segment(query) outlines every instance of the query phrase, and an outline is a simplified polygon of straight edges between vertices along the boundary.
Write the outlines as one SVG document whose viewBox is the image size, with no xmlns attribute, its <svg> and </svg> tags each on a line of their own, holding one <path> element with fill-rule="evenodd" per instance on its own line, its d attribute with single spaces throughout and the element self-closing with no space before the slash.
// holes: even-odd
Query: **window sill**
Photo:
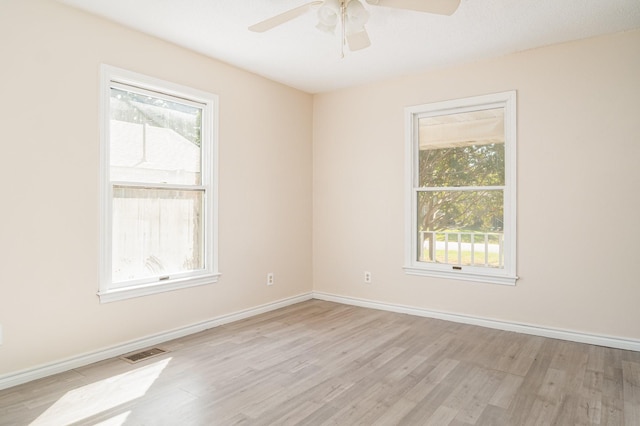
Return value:
<svg viewBox="0 0 640 426">
<path fill-rule="evenodd" d="M 428 269 L 412 266 L 404 266 L 404 270 L 406 274 L 413 275 L 432 277 L 478 282 L 505 285 L 515 285 L 518 278 L 517 276 L 480 274 L 481 273 L 451 270 L 440 270 Z"/>
<path fill-rule="evenodd" d="M 221 274 L 217 273 L 195 278 L 187 278 L 176 280 L 146 284 L 142 285 L 105 290 L 97 293 L 101 303 L 106 303 L 133 298 L 161 293 L 186 288 L 216 283 Z"/>
</svg>

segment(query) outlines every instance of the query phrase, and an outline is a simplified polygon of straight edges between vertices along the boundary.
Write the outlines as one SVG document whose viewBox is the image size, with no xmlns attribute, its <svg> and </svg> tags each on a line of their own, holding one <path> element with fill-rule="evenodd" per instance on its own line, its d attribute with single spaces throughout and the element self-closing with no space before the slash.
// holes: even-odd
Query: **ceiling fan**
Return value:
<svg viewBox="0 0 640 426">
<path fill-rule="evenodd" d="M 342 49 L 346 44 L 351 51 L 363 49 L 371 45 L 365 25 L 369 17 L 369 13 L 360 0 L 318 0 L 304 4 L 250 26 L 249 30 L 255 32 L 264 32 L 298 17 L 317 7 L 318 21 L 317 28 L 325 32 L 334 33 L 339 24 L 341 31 L 341 39 Z M 443 15 L 452 15 L 459 6 L 460 0 L 365 0 L 368 5 L 379 6 Z"/>
</svg>

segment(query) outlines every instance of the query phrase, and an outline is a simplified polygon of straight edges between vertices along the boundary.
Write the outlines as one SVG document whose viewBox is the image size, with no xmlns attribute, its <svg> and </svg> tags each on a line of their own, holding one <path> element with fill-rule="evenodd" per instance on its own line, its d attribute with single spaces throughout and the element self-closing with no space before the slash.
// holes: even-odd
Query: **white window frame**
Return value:
<svg viewBox="0 0 640 426">
<path fill-rule="evenodd" d="M 407 274 L 461 280 L 510 285 L 515 285 L 517 279 L 516 270 L 516 145 L 516 91 L 498 93 L 412 106 L 405 108 L 405 244 L 405 262 L 404 269 Z M 504 269 L 474 266 L 462 266 L 418 261 L 417 251 L 418 247 L 417 217 L 419 140 L 418 126 L 420 118 L 504 107 L 505 138 L 505 174 L 504 197 Z"/>
<path fill-rule="evenodd" d="M 101 303 L 109 302 L 213 283 L 217 282 L 220 275 L 218 271 L 218 108 L 218 99 L 217 95 L 134 72 L 102 64 L 100 71 L 100 130 L 101 136 L 100 159 L 100 271 L 98 295 Z M 201 165 L 201 184 L 198 188 L 204 190 L 203 202 L 204 248 L 204 269 L 170 276 L 144 280 L 134 280 L 116 284 L 112 282 L 112 206 L 113 186 L 121 182 L 110 181 L 110 99 L 112 87 L 151 92 L 154 96 L 179 98 L 187 103 L 196 104 L 202 108 Z"/>
</svg>

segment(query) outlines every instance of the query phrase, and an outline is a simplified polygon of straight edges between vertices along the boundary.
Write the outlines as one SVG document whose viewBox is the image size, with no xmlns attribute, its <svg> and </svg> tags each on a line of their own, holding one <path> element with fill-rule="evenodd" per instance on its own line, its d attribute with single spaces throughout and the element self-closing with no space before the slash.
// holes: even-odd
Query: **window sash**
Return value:
<svg viewBox="0 0 640 426">
<path fill-rule="evenodd" d="M 201 196 L 196 200 L 199 206 L 193 205 L 198 214 L 197 224 L 192 225 L 198 230 L 199 237 L 193 241 L 186 242 L 196 244 L 193 250 L 198 250 L 199 267 L 191 269 L 187 268 L 159 273 L 150 273 L 141 278 L 122 279 L 118 280 L 112 275 L 112 288 L 119 288 L 169 280 L 182 279 L 187 277 L 203 275 L 207 270 L 207 248 L 204 239 L 206 232 L 205 210 L 207 194 L 205 188 L 177 188 L 173 185 L 164 185 L 158 187 L 135 185 L 113 185 L 111 189 L 128 189 L 141 190 L 142 192 L 153 191 L 181 192 L 185 196 L 189 193 L 197 193 Z M 144 246 L 154 245 L 155 240 L 161 236 L 152 237 L 156 234 L 161 234 L 164 229 L 171 226 L 161 219 L 156 223 L 144 223 L 151 234 L 149 238 L 143 241 L 147 244 L 134 245 L 134 252 L 145 251 Z M 144 206 L 152 209 L 151 214 L 153 214 L 153 209 L 162 209 L 162 202 L 169 202 L 169 199 L 159 196 L 145 198 L 152 203 L 156 201 L 158 205 Z M 166 247 L 157 247 L 154 251 L 158 261 L 167 260 Z M 112 255 L 118 247 L 116 241 L 115 226 L 112 226 Z M 171 247 L 179 246 L 179 241 L 184 239 L 184 234 L 180 234 L 177 241 L 172 240 Z M 119 262 L 112 258 L 112 274 L 116 266 L 120 266 Z M 131 197 L 130 202 L 140 204 L 140 198 Z M 140 228 L 130 229 L 133 234 L 141 232 Z M 189 198 L 182 198 L 183 204 L 189 204 Z M 133 268 L 140 266 L 140 258 L 138 262 L 134 262 Z M 112 195 L 112 207 L 116 201 L 116 196 Z M 112 221 L 116 218 L 117 214 L 112 214 Z M 135 260 L 136 254 L 130 254 Z M 190 224 L 185 224 L 187 231 Z M 121 199 L 120 204 L 124 204 Z M 172 219 L 176 219 L 174 214 Z"/>
<path fill-rule="evenodd" d="M 415 260 L 420 263 L 463 266 L 467 268 L 474 268 L 481 264 L 481 268 L 493 268 L 504 269 L 503 245 L 504 231 L 489 230 L 481 231 L 460 231 L 429 229 L 420 230 L 420 226 L 416 223 L 417 244 Z M 476 244 L 468 248 L 471 264 L 462 263 L 463 246 L 462 235 L 469 236 L 470 242 L 476 243 L 475 236 L 484 235 L 485 241 L 488 234 L 502 236 L 499 240 L 499 247 L 497 265 L 493 265 L 488 259 L 496 256 L 489 256 L 490 248 L 487 240 L 482 251 L 485 253 L 483 262 L 477 262 L 475 251 Z M 504 223 L 504 187 L 469 187 L 465 188 L 452 187 L 444 189 L 440 188 L 419 189 L 415 190 L 416 220 L 423 216 L 418 212 L 422 207 L 420 194 L 457 193 L 485 193 L 489 192 L 498 193 L 502 200 L 501 206 L 502 212 L 499 218 Z M 437 247 L 439 242 L 434 239 L 435 235 L 444 235 L 445 239 L 444 250 L 444 261 L 438 259 L 437 255 L 443 246 Z M 428 243 L 430 257 L 429 261 L 424 259 L 424 240 L 423 236 L 428 234 L 432 235 Z M 457 235 L 457 241 L 448 241 L 447 236 L 453 234 Z M 449 251 L 456 252 L 456 262 L 451 261 Z M 450 248 L 451 244 L 457 245 L 457 251 Z M 461 204 L 468 200 L 455 200 Z M 476 241 L 482 246 L 483 240 Z"/>
<path fill-rule="evenodd" d="M 201 118 L 207 105 L 157 91 L 146 90 L 134 85 L 127 85 L 112 81 L 109 85 L 110 92 L 109 109 L 108 141 L 110 148 L 110 164 L 109 175 L 111 180 L 115 174 L 118 180 L 155 183 L 167 182 L 176 184 L 191 177 L 194 182 L 183 183 L 189 185 L 203 185 L 202 174 L 205 163 L 203 144 L 205 140 L 202 136 L 205 131 L 202 119 L 200 125 L 201 140 L 199 145 L 183 132 L 187 131 L 183 124 L 175 128 L 177 117 L 196 119 L 196 110 Z M 134 95 L 134 99 L 127 96 L 114 98 L 112 93 L 114 89 L 124 93 Z M 166 101 L 169 105 L 156 105 L 156 100 Z M 111 158 L 111 154 L 117 154 L 118 160 Z M 191 115 L 182 109 L 186 108 L 191 110 Z M 172 138 L 169 149 L 166 141 Z M 149 99 L 136 99 L 139 95 Z M 113 110 L 115 98 L 118 106 Z M 191 127 L 197 123 L 192 121 Z M 181 151 L 182 156 L 176 156 Z"/>
</svg>

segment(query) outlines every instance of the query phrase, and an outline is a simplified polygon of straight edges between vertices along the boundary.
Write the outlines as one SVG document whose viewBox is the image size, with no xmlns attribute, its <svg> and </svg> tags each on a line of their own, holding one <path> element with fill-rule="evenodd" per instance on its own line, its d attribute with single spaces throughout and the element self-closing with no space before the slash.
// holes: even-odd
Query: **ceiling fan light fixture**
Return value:
<svg viewBox="0 0 640 426">
<path fill-rule="evenodd" d="M 358 0 L 352 0 L 347 3 L 346 9 L 346 29 L 348 34 L 352 34 L 360 32 L 364 30 L 364 27 L 367 22 L 369 18 L 369 12 L 365 8 L 362 3 Z"/>
<path fill-rule="evenodd" d="M 316 26 L 317 29 L 323 32 L 331 34 L 334 34 L 337 25 L 328 25 L 321 23 L 323 22 L 318 22 L 318 24 Z"/>
<path fill-rule="evenodd" d="M 339 21 L 341 6 L 340 0 L 325 0 L 321 6 L 318 10 L 318 19 L 319 21 L 316 27 L 322 31 L 327 32 L 333 33 Z"/>
</svg>

